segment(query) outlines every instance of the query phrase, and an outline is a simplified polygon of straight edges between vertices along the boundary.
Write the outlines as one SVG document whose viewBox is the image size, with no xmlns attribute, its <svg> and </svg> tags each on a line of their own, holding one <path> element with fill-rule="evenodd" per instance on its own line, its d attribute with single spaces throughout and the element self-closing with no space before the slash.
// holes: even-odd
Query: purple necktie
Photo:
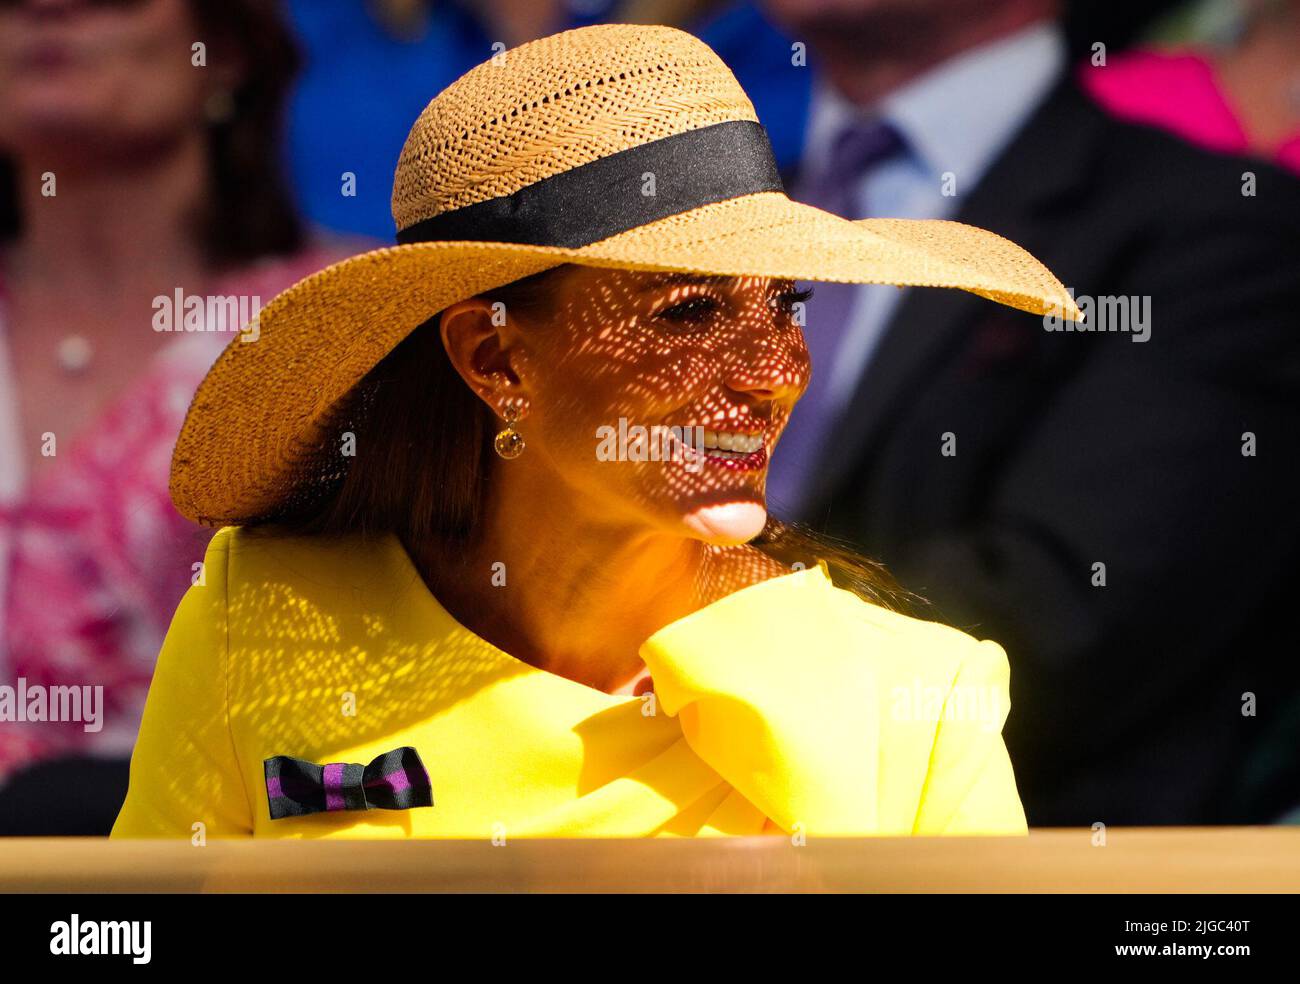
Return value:
<svg viewBox="0 0 1300 984">
<path fill-rule="evenodd" d="M 804 333 L 813 366 L 812 382 L 795 408 L 769 466 L 767 489 L 769 507 L 777 517 L 789 520 L 808 519 L 802 512 L 812 505 L 805 500 L 813 484 L 811 470 L 816 467 L 836 421 L 828 392 L 835 350 L 847 326 L 859 285 L 818 281 L 808 305 Z M 798 181 L 791 197 L 846 218 L 861 218 L 856 192 L 859 181 L 870 169 L 904 150 L 904 142 L 896 129 L 885 120 L 851 122 L 836 135 L 827 158 L 805 178 Z"/>
</svg>

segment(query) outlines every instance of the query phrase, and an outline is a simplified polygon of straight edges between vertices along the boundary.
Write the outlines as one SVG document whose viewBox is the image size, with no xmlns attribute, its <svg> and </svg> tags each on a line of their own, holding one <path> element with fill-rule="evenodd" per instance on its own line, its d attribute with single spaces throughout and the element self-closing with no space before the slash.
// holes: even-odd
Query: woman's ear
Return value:
<svg viewBox="0 0 1300 984">
<path fill-rule="evenodd" d="M 516 339 L 514 322 L 500 313 L 499 307 L 482 298 L 475 297 L 455 303 L 444 310 L 439 320 L 441 338 L 451 363 L 470 388 L 496 410 L 507 402 L 517 402 L 523 395 L 521 382 L 513 367 L 510 355 Z"/>
</svg>

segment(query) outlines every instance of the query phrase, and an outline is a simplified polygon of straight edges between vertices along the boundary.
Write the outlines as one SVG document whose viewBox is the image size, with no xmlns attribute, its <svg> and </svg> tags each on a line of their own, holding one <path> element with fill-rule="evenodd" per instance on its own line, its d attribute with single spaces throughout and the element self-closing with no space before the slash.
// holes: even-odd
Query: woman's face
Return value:
<svg viewBox="0 0 1300 984">
<path fill-rule="evenodd" d="M 28 151 L 47 155 L 62 150 L 74 153 L 126 152 L 172 138 L 176 132 L 201 120 L 204 101 L 216 88 L 229 88 L 231 81 L 210 49 L 203 52 L 206 65 L 195 65 L 192 45 L 206 39 L 199 37 L 186 0 L 0 0 L 0 145 L 16 155 Z"/>
<path fill-rule="evenodd" d="M 521 458 L 499 463 L 499 477 L 528 460 L 527 478 L 541 495 L 563 495 L 602 520 L 623 521 L 723 545 L 746 542 L 762 530 L 766 517 L 764 494 L 769 458 L 794 404 L 806 388 L 811 368 L 801 326 L 804 294 L 791 281 L 615 271 L 576 266 L 560 271 L 553 303 L 545 319 L 524 317 L 509 360 L 527 411 L 516 427 L 527 443 Z"/>
</svg>

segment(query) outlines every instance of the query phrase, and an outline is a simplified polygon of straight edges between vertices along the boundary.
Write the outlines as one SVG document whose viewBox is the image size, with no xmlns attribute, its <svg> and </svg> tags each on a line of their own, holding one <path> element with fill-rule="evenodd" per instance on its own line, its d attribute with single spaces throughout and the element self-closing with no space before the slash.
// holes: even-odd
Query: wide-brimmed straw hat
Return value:
<svg viewBox="0 0 1300 984">
<path fill-rule="evenodd" d="M 690 34 L 667 27 L 604 25 L 567 31 L 503 52 L 466 73 L 433 99 L 416 120 L 397 164 L 391 201 L 399 245 L 356 255 L 310 276 L 274 298 L 258 315 L 257 331 L 234 337 L 196 392 L 174 452 L 170 488 L 179 512 L 206 525 L 238 524 L 268 518 L 302 505 L 339 477 L 345 464 L 336 439 L 338 410 L 360 379 L 416 327 L 453 303 L 564 263 L 617 269 L 958 288 L 1026 311 L 1079 316 L 1070 295 L 1044 266 L 1013 243 L 986 231 L 948 221 L 875 218 L 853 221 L 792 201 L 784 193 L 766 135 L 745 92 L 714 51 Z"/>
</svg>

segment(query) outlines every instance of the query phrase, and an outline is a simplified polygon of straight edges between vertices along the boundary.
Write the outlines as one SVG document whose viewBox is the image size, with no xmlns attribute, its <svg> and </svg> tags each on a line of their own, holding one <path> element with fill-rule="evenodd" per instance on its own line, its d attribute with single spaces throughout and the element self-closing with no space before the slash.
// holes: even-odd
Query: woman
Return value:
<svg viewBox="0 0 1300 984">
<path fill-rule="evenodd" d="M 65 757 L 121 758 L 120 780 L 99 809 L 80 783 L 33 781 L 33 787 L 63 789 L 59 803 L 48 793 L 18 809 L 19 786 L 8 791 L 0 828 L 7 832 L 107 832 L 125 791 L 126 767 L 156 657 L 168 624 L 211 535 L 175 512 L 167 496 L 167 465 L 187 405 L 208 367 L 243 323 L 237 315 L 188 330 L 177 300 L 231 299 L 245 312 L 344 253 L 338 247 L 310 241 L 297 219 L 280 175 L 278 134 L 281 106 L 295 67 L 294 48 L 270 0 L 147 0 L 128 4 L 27 0 L 0 5 L 0 456 L 0 683 L 33 687 L 102 686 L 98 720 L 6 722 L 0 729 L 0 779 L 26 766 Z"/>
<path fill-rule="evenodd" d="M 256 345 L 230 345 L 200 388 L 173 456 L 172 497 L 183 513 L 221 529 L 208 551 L 203 580 L 183 600 L 159 660 L 115 836 L 458 837 L 751 834 L 1024 833 L 1025 823 L 1000 731 L 1007 709 L 1007 658 L 995 644 L 898 614 L 831 583 L 828 556 L 767 522 L 763 499 L 766 460 L 809 375 L 795 277 L 960 287 L 1031 310 L 1077 313 L 1062 285 L 1022 250 L 988 233 L 947 222 L 848 221 L 790 201 L 782 192 L 764 132 L 731 73 L 701 41 L 671 28 L 597 26 L 543 38 L 476 67 L 435 98 L 414 125 L 396 172 L 393 201 L 400 246 L 347 260 L 289 290 L 263 311 Z"/>
</svg>

